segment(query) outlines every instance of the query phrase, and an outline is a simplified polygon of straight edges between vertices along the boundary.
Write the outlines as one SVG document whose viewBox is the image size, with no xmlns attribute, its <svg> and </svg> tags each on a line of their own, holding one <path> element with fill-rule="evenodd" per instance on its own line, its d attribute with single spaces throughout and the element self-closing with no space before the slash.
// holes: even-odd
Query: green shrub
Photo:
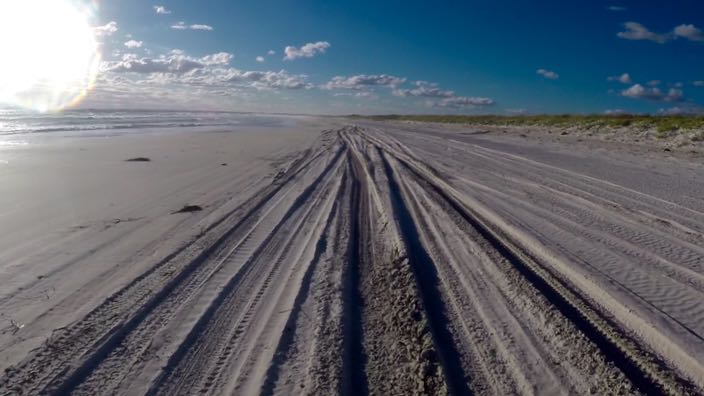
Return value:
<svg viewBox="0 0 704 396">
<path fill-rule="evenodd" d="M 667 133 L 676 131 L 681 128 L 678 124 L 671 122 L 664 122 L 659 124 L 658 124 L 656 129 L 658 133 Z"/>
</svg>

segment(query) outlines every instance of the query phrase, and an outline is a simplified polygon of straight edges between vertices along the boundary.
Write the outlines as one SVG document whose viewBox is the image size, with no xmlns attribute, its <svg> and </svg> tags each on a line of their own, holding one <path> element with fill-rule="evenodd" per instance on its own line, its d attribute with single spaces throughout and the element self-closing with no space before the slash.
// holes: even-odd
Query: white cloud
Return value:
<svg viewBox="0 0 704 396">
<path fill-rule="evenodd" d="M 696 81 L 694 81 L 691 83 L 695 86 L 700 87 L 704 87 L 704 81 L 700 80 Z"/>
<path fill-rule="evenodd" d="M 131 49 L 134 48 L 141 48 L 143 44 L 143 42 L 141 41 L 134 40 L 130 40 L 126 42 L 125 41 L 124 46 Z"/>
<path fill-rule="evenodd" d="M 287 46 L 284 51 L 285 55 L 284 60 L 294 60 L 300 58 L 310 58 L 320 53 L 320 54 L 324 53 L 330 47 L 330 43 L 326 41 L 320 41 L 315 43 L 308 43 L 299 48 L 292 46 Z"/>
<path fill-rule="evenodd" d="M 628 114 L 628 112 L 622 109 L 609 109 L 605 111 L 604 110 L 604 114 L 609 115 L 619 115 Z"/>
<path fill-rule="evenodd" d="M 659 80 L 652 80 L 647 83 L 650 86 L 657 86 L 661 84 L 662 82 Z"/>
<path fill-rule="evenodd" d="M 682 24 L 675 27 L 672 32 L 664 33 L 656 33 L 651 31 L 639 23 L 635 22 L 628 22 L 624 24 L 626 31 L 617 33 L 617 36 L 624 39 L 633 40 L 647 40 L 662 44 L 677 38 L 683 38 L 691 41 L 704 42 L 704 33 L 702 30 L 691 24 Z"/>
<path fill-rule="evenodd" d="M 122 61 L 114 62 L 110 62 L 105 65 L 105 70 L 110 72 L 121 73 L 128 72 L 145 74 L 156 73 L 176 73 L 176 74 L 189 72 L 196 69 L 204 67 L 204 64 L 196 60 L 174 55 L 167 57 L 162 57 L 154 59 L 150 58 L 138 58 L 133 54 L 125 54 Z"/>
<path fill-rule="evenodd" d="M 617 81 L 624 84 L 631 84 L 632 80 L 629 74 L 630 73 L 623 73 L 622 75 L 616 76 L 612 76 L 608 77 L 608 81 Z"/>
<path fill-rule="evenodd" d="M 96 36 L 99 37 L 111 36 L 114 33 L 118 31 L 118 26 L 116 22 L 115 21 L 111 21 L 106 24 L 106 25 L 94 27 L 93 29 Z"/>
<path fill-rule="evenodd" d="M 412 88 L 398 88 L 406 82 L 406 78 L 383 74 L 376 75 L 335 76 L 320 88 L 330 90 L 340 89 L 358 91 L 354 93 L 335 93 L 334 96 L 353 96 L 373 99 L 378 98 L 373 89 L 378 87 L 390 89 L 392 95 L 405 98 L 432 98 L 437 100 L 430 100 L 426 102 L 429 106 L 452 108 L 469 108 L 493 105 L 494 101 L 490 98 L 457 96 L 453 91 L 440 89 L 437 84 L 425 81 L 415 81 Z"/>
<path fill-rule="evenodd" d="M 607 7 L 608 10 L 617 12 L 622 11 L 628 10 L 627 9 L 627 7 L 621 6 L 617 6 L 614 5 Z"/>
<path fill-rule="evenodd" d="M 212 26 L 204 24 L 192 24 L 194 25 L 190 25 L 190 29 L 195 30 L 203 30 L 210 31 L 214 30 Z"/>
<path fill-rule="evenodd" d="M 362 91 L 358 92 L 338 92 L 333 94 L 333 96 L 338 97 L 351 97 L 368 99 L 373 100 L 378 99 L 378 97 L 375 93 L 368 91 Z"/>
<path fill-rule="evenodd" d="M 621 96 L 637 99 L 645 99 L 657 101 L 676 102 L 683 101 L 684 99 L 683 90 L 676 88 L 672 88 L 666 93 L 656 87 L 650 88 L 646 88 L 639 84 L 636 84 L 621 92 Z"/>
<path fill-rule="evenodd" d="M 268 52 L 267 50 L 267 55 L 269 55 L 270 56 L 275 54 L 276 52 L 273 50 L 269 50 Z"/>
<path fill-rule="evenodd" d="M 210 66 L 222 66 L 227 65 L 233 56 L 227 53 L 219 53 L 205 56 L 201 58 L 197 58 L 189 57 L 179 50 L 174 50 L 169 54 L 154 58 L 139 57 L 134 54 L 124 54 L 122 60 L 113 62 L 104 62 L 103 70 L 116 73 L 138 73 L 142 74 L 161 73 L 183 74 L 187 73 Z"/>
<path fill-rule="evenodd" d="M 657 88 L 646 88 L 639 84 L 636 84 L 621 92 L 622 95 L 627 97 L 636 98 L 658 98 L 662 96 L 662 92 Z"/>
<path fill-rule="evenodd" d="M 186 25 L 184 21 L 179 21 L 178 23 L 171 26 L 171 29 L 178 30 L 199 30 L 210 31 L 214 30 L 212 26 L 207 25 L 203 24 L 196 24 Z"/>
<path fill-rule="evenodd" d="M 171 11 L 165 8 L 165 6 L 161 5 L 154 5 L 153 8 L 157 14 L 171 14 Z"/>
<path fill-rule="evenodd" d="M 704 33 L 698 28 L 691 24 L 683 24 L 674 28 L 673 32 L 675 36 L 687 39 L 693 41 L 704 42 Z"/>
<path fill-rule="evenodd" d="M 684 109 L 680 107 L 676 106 L 675 107 L 669 108 L 668 109 L 662 108 L 658 110 L 658 114 L 665 115 L 681 115 L 686 113 Z"/>
<path fill-rule="evenodd" d="M 663 115 L 700 115 L 704 114 L 704 110 L 700 107 L 694 106 L 690 106 L 684 105 L 686 106 L 676 106 L 669 108 L 662 108 L 658 110 L 658 114 Z"/>
<path fill-rule="evenodd" d="M 233 55 L 225 52 L 212 54 L 201 57 L 193 57 L 180 50 L 172 50 L 171 52 L 155 57 L 141 57 L 135 54 L 124 54 L 120 60 L 108 62 L 103 62 L 102 67 L 104 79 L 114 81 L 123 81 L 123 85 L 131 82 L 137 87 L 149 86 L 166 88 L 171 87 L 176 90 L 189 87 L 193 90 L 203 90 L 208 93 L 220 92 L 219 96 L 228 95 L 237 91 L 239 97 L 248 89 L 276 91 L 284 89 L 288 90 L 311 89 L 314 85 L 306 81 L 308 76 L 300 74 L 291 74 L 284 70 L 276 71 L 245 71 L 229 67 L 229 62 L 233 59 Z"/>
<path fill-rule="evenodd" d="M 544 69 L 541 68 L 536 71 L 536 73 L 548 79 L 555 80 L 559 78 L 559 74 L 556 73 L 556 72 Z"/>
<path fill-rule="evenodd" d="M 353 95 L 356 97 L 361 98 L 376 99 L 377 97 L 376 95 L 371 92 L 364 91 L 362 92 L 357 92 Z"/>
<path fill-rule="evenodd" d="M 265 61 L 265 58 L 262 56 L 257 56 L 256 59 L 257 62 L 261 62 L 260 63 Z"/>
<path fill-rule="evenodd" d="M 480 97 L 472 97 L 456 96 L 454 97 L 444 98 L 436 102 L 434 102 L 431 104 L 438 107 L 459 108 L 469 108 L 489 106 L 495 103 L 492 99 L 488 98 Z"/>
<path fill-rule="evenodd" d="M 403 84 L 406 80 L 405 78 L 382 74 L 383 75 L 370 75 L 340 76 L 334 77 L 322 87 L 326 89 L 345 89 L 364 90 L 374 86 L 393 87 Z"/>
<path fill-rule="evenodd" d="M 254 88 L 263 89 L 308 89 L 313 88 L 313 85 L 305 81 L 307 76 L 303 75 L 291 75 L 283 69 L 277 72 L 271 71 L 242 71 L 231 68 L 228 82 L 250 82 Z"/>
<path fill-rule="evenodd" d="M 207 55 L 201 58 L 201 62 L 206 65 L 212 66 L 213 65 L 225 65 L 229 64 L 232 59 L 233 59 L 234 55 L 226 52 L 220 52 L 213 54 Z"/>
<path fill-rule="evenodd" d="M 436 97 L 449 98 L 454 96 L 454 91 L 442 90 L 437 87 L 437 84 L 429 83 L 425 81 L 416 81 L 415 83 L 416 87 L 411 89 L 397 89 L 393 90 L 392 94 L 396 96 L 403 97 Z"/>
<path fill-rule="evenodd" d="M 662 44 L 670 40 L 672 35 L 668 34 L 661 34 L 655 33 L 649 30 L 642 25 L 636 22 L 627 22 L 623 25 L 627 30 L 623 32 L 618 32 L 617 35 L 620 38 L 630 40 L 646 40 L 651 41 Z"/>
</svg>

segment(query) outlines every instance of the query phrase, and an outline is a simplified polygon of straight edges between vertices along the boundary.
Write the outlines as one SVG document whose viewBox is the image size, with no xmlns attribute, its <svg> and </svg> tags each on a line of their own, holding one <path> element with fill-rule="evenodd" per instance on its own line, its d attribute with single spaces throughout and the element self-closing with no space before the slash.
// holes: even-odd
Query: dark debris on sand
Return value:
<svg viewBox="0 0 704 396">
<path fill-rule="evenodd" d="M 184 207 L 176 211 L 172 212 L 172 214 L 183 213 L 190 213 L 200 211 L 204 209 L 200 206 L 196 205 L 185 205 Z"/>
</svg>

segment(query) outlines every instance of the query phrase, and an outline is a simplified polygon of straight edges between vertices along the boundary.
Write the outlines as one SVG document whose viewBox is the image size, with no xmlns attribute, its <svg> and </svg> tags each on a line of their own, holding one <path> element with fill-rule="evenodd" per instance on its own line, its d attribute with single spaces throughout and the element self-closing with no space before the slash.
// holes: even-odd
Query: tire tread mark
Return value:
<svg viewBox="0 0 704 396">
<path fill-rule="evenodd" d="M 435 265 L 420 239 L 420 235 L 409 209 L 406 205 L 401 188 L 390 164 L 384 153 L 380 151 L 380 155 L 389 184 L 392 206 L 398 220 L 400 233 L 408 249 L 409 259 L 421 297 L 423 307 L 427 316 L 434 344 L 437 351 L 450 394 L 457 395 L 467 395 L 471 394 L 468 377 L 463 369 L 459 351 L 454 344 L 452 335 L 447 325 L 449 321 L 446 313 L 447 309 L 441 295 L 439 288 L 440 283 Z"/>
<path fill-rule="evenodd" d="M 257 249 L 252 254 L 235 276 L 230 279 L 206 311 L 199 319 L 186 337 L 184 341 L 170 357 L 164 369 L 147 394 L 151 395 L 158 394 L 160 386 L 166 378 L 169 378 L 177 368 L 180 362 L 186 355 L 210 322 L 223 302 L 232 292 L 255 260 L 253 258 L 257 257 L 257 253 L 266 247 L 272 238 L 295 211 L 302 206 L 318 184 L 331 170 L 343 153 L 343 147 L 340 147 L 330 162 L 321 173 L 294 201 L 281 220 Z"/>
<path fill-rule="evenodd" d="M 590 302 L 570 290 L 564 282 L 547 271 L 536 258 L 511 243 L 509 237 L 487 225 L 488 223 L 421 173 L 408 160 L 394 156 L 403 166 L 421 180 L 425 180 L 432 189 L 447 202 L 498 251 L 566 317 L 589 339 L 601 350 L 605 358 L 619 368 L 635 387 L 645 394 L 654 395 L 681 394 L 681 392 L 694 394 L 695 387 L 687 380 L 656 369 L 665 365 L 658 357 L 638 347 L 634 340 L 618 328 L 612 320 L 602 316 Z M 629 346 L 628 350 L 623 350 L 618 344 Z M 643 356 L 643 359 L 633 359 L 635 354 Z M 647 367 L 642 367 L 644 361 L 650 363 Z M 535 270 L 542 267 L 543 271 Z"/>
</svg>

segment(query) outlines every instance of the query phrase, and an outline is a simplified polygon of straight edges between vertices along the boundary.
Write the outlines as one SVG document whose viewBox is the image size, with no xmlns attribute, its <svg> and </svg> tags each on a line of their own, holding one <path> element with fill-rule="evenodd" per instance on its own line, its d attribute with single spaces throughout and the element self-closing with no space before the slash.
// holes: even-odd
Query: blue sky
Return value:
<svg viewBox="0 0 704 396">
<path fill-rule="evenodd" d="M 258 111 L 320 113 L 564 113 L 602 113 L 608 111 L 649 112 L 698 112 L 704 101 L 704 32 L 704 2 L 697 0 L 667 1 L 446 1 L 283 1 L 167 0 L 151 3 L 140 0 L 101 0 L 95 12 L 94 25 L 99 27 L 103 63 L 96 87 L 81 105 L 85 107 L 162 107 Z"/>
</svg>

